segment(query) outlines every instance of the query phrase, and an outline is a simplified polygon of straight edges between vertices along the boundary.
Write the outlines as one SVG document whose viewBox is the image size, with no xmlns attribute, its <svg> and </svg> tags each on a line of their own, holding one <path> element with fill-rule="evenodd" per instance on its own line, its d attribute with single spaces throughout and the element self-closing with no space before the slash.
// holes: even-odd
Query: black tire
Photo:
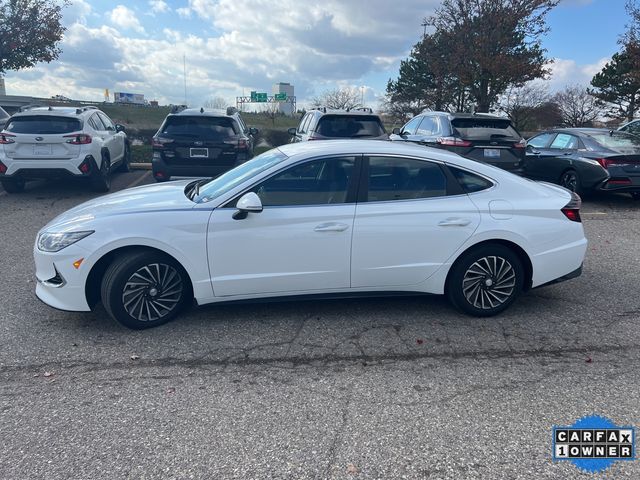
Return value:
<svg viewBox="0 0 640 480">
<path fill-rule="evenodd" d="M 471 250 L 460 257 L 451 268 L 447 282 L 446 293 L 452 304 L 459 310 L 472 316 L 483 317 L 493 316 L 505 310 L 522 292 L 524 283 L 524 270 L 520 258 L 510 249 L 505 246 L 496 244 L 489 244 Z"/>
<path fill-rule="evenodd" d="M 128 328 L 139 330 L 159 326 L 172 320 L 186 307 L 191 303 L 193 297 L 190 281 L 186 272 L 178 263 L 168 256 L 152 251 L 136 251 L 120 256 L 108 267 L 102 280 L 101 291 L 102 302 L 108 314 L 117 321 Z"/>
<path fill-rule="evenodd" d="M 580 177 L 577 171 L 573 169 L 569 169 L 562 173 L 558 183 L 562 186 L 580 195 L 583 193 L 583 189 Z"/>
<path fill-rule="evenodd" d="M 118 166 L 117 171 L 118 172 L 125 173 L 130 172 L 131 152 L 130 147 L 128 143 L 125 143 L 125 147 L 124 156 L 122 163 Z"/>
<path fill-rule="evenodd" d="M 111 178 L 110 163 L 109 158 L 104 153 L 97 171 L 95 172 L 91 179 L 93 190 L 99 192 L 104 193 L 110 191 L 111 182 Z"/>
<path fill-rule="evenodd" d="M 25 187 L 25 180 L 18 178 L 5 178 L 0 180 L 3 188 L 7 193 L 19 193 L 24 191 Z"/>
</svg>

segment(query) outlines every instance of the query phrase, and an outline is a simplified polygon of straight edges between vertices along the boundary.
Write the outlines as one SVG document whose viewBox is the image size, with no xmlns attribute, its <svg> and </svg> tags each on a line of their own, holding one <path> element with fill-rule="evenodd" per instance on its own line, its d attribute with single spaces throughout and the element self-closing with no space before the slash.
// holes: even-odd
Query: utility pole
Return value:
<svg viewBox="0 0 640 480">
<path fill-rule="evenodd" d="M 423 36 L 423 40 L 426 36 L 426 28 L 428 24 L 427 24 L 425 20 L 422 24 L 420 25 L 424 27 Z"/>
</svg>

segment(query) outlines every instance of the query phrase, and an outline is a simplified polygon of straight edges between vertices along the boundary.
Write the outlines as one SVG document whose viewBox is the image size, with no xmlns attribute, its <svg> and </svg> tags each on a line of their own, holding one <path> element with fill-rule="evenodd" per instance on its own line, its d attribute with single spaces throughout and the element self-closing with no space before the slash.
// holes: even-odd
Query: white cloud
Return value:
<svg viewBox="0 0 640 480">
<path fill-rule="evenodd" d="M 169 6 L 165 1 L 161 0 L 149 0 L 149 6 L 151 7 L 151 11 L 154 13 L 165 13 L 171 10 Z"/>
<path fill-rule="evenodd" d="M 599 72 L 610 59 L 606 57 L 594 63 L 590 64 L 579 64 L 573 60 L 556 58 L 551 66 L 551 76 L 549 80 L 549 86 L 552 91 L 562 90 L 565 86 L 577 84 L 581 85 L 588 86 L 594 75 Z"/>
<path fill-rule="evenodd" d="M 84 0 L 75 0 L 65 8 L 64 13 L 63 20 L 66 25 L 71 25 L 75 23 L 85 23 L 87 18 L 92 12 L 92 7 Z"/>
<path fill-rule="evenodd" d="M 134 11 L 123 5 L 117 5 L 109 14 L 110 20 L 115 25 L 124 29 L 130 29 L 139 32 L 144 32 L 144 29 L 140 23 Z"/>
<path fill-rule="evenodd" d="M 184 18 L 184 19 L 191 18 L 192 14 L 192 13 L 191 9 L 187 7 L 182 7 L 184 8 L 177 8 L 176 11 L 178 13 L 179 17 Z"/>
</svg>

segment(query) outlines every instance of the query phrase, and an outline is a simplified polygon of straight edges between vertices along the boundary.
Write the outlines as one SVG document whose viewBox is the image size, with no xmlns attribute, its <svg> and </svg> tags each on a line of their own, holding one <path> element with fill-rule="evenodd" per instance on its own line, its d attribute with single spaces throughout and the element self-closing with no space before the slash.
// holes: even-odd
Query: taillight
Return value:
<svg viewBox="0 0 640 480">
<path fill-rule="evenodd" d="M 613 163 L 609 159 L 603 158 L 597 158 L 596 160 L 602 167 L 606 169 L 610 165 Z"/>
<path fill-rule="evenodd" d="M 525 149 L 526 147 L 526 141 L 523 139 L 522 139 L 518 142 L 513 144 L 513 148 L 520 149 Z"/>
<path fill-rule="evenodd" d="M 469 147 L 472 146 L 472 142 L 455 137 L 441 137 L 437 139 L 437 143 L 444 146 Z"/>
<path fill-rule="evenodd" d="M 248 148 L 248 143 L 246 139 L 239 139 L 237 140 L 225 140 L 224 143 L 229 145 L 233 145 L 236 149 L 240 150 L 244 150 Z"/>
<path fill-rule="evenodd" d="M 1 135 L 0 133 L 0 144 L 10 144 L 15 143 L 15 139 L 14 141 L 12 137 L 15 137 L 15 135 L 6 133 L 2 133 Z"/>
<path fill-rule="evenodd" d="M 4 174 L 7 170 L 6 164 L 5 166 L 0 160 L 0 174 Z"/>
<path fill-rule="evenodd" d="M 153 137 L 152 140 L 152 147 L 155 148 L 164 148 L 165 146 L 166 145 L 175 142 L 173 141 L 175 140 L 161 137 Z"/>
<path fill-rule="evenodd" d="M 607 181 L 607 184 L 614 185 L 632 185 L 632 180 L 629 178 L 612 178 Z"/>
<path fill-rule="evenodd" d="M 84 134 L 72 134 L 70 135 L 65 135 L 64 138 L 68 138 L 69 139 L 65 142 L 74 145 L 81 145 L 88 144 L 92 143 L 92 139 L 90 135 Z"/>
<path fill-rule="evenodd" d="M 561 210 L 564 215 L 570 220 L 576 222 L 581 222 L 581 219 L 579 211 L 581 207 L 581 198 L 575 192 L 571 192 L 571 199 Z"/>
</svg>

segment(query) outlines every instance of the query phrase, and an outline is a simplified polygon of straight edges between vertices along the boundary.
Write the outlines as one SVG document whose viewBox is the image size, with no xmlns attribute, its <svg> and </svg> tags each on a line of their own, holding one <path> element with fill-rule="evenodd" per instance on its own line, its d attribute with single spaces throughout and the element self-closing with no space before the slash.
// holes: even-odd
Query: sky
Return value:
<svg viewBox="0 0 640 480">
<path fill-rule="evenodd" d="M 8 72 L 5 79 L 7 94 L 45 97 L 63 95 L 74 99 L 103 100 L 104 90 L 144 94 L 147 100 L 157 100 L 162 104 L 183 104 L 185 99 L 184 68 L 186 64 L 187 104 L 197 106 L 215 97 L 221 97 L 235 105 L 235 97 L 254 90 L 271 92 L 273 83 L 286 82 L 294 84 L 299 108 L 324 91 L 341 87 L 362 88 L 367 105 L 376 107 L 383 96 L 388 78 L 397 78 L 400 61 L 406 57 L 421 35 L 423 19 L 434 12 L 441 0 L 305 0 L 130 0 L 121 2 L 102 0 L 72 0 L 73 4 L 65 9 L 63 21 L 67 29 L 61 47 L 63 51 L 58 60 L 18 72 Z M 623 0 L 563 0 L 547 17 L 549 30 L 542 42 L 549 58 L 554 60 L 548 86 L 552 92 L 570 84 L 587 84 L 619 48 L 617 41 L 627 21 Z"/>
</svg>

